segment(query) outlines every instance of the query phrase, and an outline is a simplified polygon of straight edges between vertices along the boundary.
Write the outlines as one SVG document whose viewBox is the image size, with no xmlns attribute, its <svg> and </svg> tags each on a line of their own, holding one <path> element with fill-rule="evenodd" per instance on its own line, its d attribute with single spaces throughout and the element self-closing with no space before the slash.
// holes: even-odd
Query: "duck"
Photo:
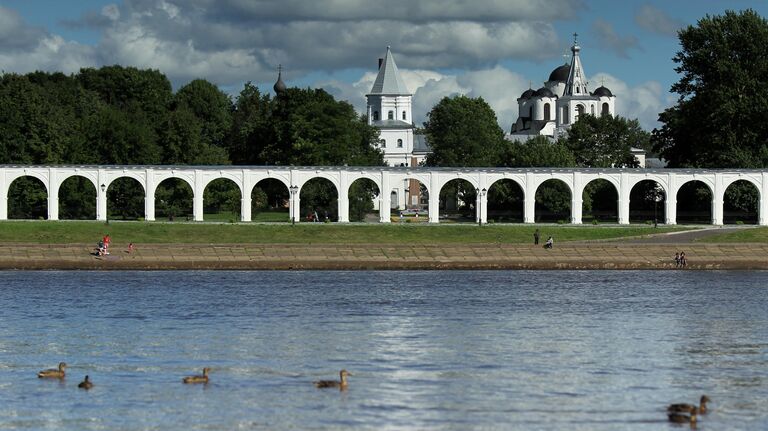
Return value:
<svg viewBox="0 0 768 431">
<path fill-rule="evenodd" d="M 78 388 L 86 389 L 87 390 L 92 388 L 93 387 L 93 383 L 90 380 L 88 375 L 87 374 L 84 378 L 84 380 L 78 384 Z"/>
<path fill-rule="evenodd" d="M 694 428 L 697 422 L 697 418 L 698 408 L 694 407 L 689 413 L 676 412 L 672 412 L 668 413 L 668 418 L 669 422 L 676 423 L 689 423 Z"/>
<path fill-rule="evenodd" d="M 59 364 L 57 369 L 47 369 L 41 371 L 37 373 L 38 378 L 56 378 L 61 379 L 65 378 L 65 371 L 64 371 L 67 366 L 67 364 L 63 362 L 59 363 Z"/>
<path fill-rule="evenodd" d="M 707 395 L 702 395 L 700 399 L 700 404 L 698 407 L 694 405 L 682 403 L 678 404 L 672 404 L 667 407 L 667 411 L 671 413 L 689 413 L 695 409 L 697 410 L 698 414 L 707 414 L 707 408 L 706 403 L 712 401 Z"/>
<path fill-rule="evenodd" d="M 344 390 L 348 388 L 347 376 L 353 375 L 344 369 L 340 371 L 340 381 L 332 380 L 321 380 L 313 382 L 314 386 L 318 388 L 339 388 L 340 390 Z"/>
<path fill-rule="evenodd" d="M 183 383 L 189 383 L 187 384 L 196 383 L 208 383 L 209 379 L 208 374 L 211 368 L 205 367 L 202 371 L 202 375 L 198 375 L 188 376 L 183 378 Z"/>
</svg>

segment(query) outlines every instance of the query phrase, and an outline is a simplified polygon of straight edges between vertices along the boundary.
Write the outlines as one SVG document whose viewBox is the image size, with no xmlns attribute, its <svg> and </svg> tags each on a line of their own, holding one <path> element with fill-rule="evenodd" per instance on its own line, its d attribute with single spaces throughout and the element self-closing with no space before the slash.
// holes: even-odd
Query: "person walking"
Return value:
<svg viewBox="0 0 768 431">
<path fill-rule="evenodd" d="M 534 245 L 538 245 L 539 244 L 540 234 L 539 229 L 536 229 L 533 235 L 534 237 Z"/>
</svg>

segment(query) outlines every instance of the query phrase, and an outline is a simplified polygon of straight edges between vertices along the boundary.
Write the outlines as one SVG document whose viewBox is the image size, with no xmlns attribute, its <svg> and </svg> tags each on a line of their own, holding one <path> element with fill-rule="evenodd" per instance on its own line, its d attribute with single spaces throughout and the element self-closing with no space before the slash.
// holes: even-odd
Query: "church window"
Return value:
<svg viewBox="0 0 768 431">
<path fill-rule="evenodd" d="M 550 121 L 550 105 L 549 103 L 545 103 L 544 106 L 544 121 Z"/>
<path fill-rule="evenodd" d="M 578 105 L 577 108 L 577 115 L 576 120 L 579 121 L 577 120 L 582 117 L 585 111 L 585 107 L 582 105 Z"/>
<path fill-rule="evenodd" d="M 402 118 L 403 120 L 407 120 L 406 115 L 406 111 L 402 111 Z"/>
<path fill-rule="evenodd" d="M 529 119 L 533 119 L 533 106 L 530 106 L 529 109 Z"/>
<path fill-rule="evenodd" d="M 562 110 L 562 123 L 564 124 L 568 124 L 569 122 L 569 112 L 568 107 L 563 107 Z"/>
<path fill-rule="evenodd" d="M 386 148 L 386 140 L 382 139 L 378 142 L 380 142 L 380 147 L 382 148 Z"/>
<path fill-rule="evenodd" d="M 580 93 L 580 89 L 577 85 L 576 90 L 576 94 L 579 94 Z"/>
<path fill-rule="evenodd" d="M 374 121 L 378 121 L 379 119 L 379 113 L 378 111 L 374 111 L 373 114 L 373 119 Z"/>
<path fill-rule="evenodd" d="M 403 147 L 403 143 L 402 139 L 398 139 L 397 142 L 397 146 L 398 148 L 402 148 Z"/>
<path fill-rule="evenodd" d="M 606 116 L 606 115 L 610 115 L 609 106 L 609 104 L 607 103 L 603 103 L 602 106 L 602 110 L 601 115 Z"/>
<path fill-rule="evenodd" d="M 591 115 L 593 115 L 594 117 L 595 113 L 595 106 L 593 105 L 591 105 Z"/>
<path fill-rule="evenodd" d="M 388 120 L 393 120 L 394 118 L 394 111 L 390 111 L 392 110 L 388 111 Z"/>
</svg>

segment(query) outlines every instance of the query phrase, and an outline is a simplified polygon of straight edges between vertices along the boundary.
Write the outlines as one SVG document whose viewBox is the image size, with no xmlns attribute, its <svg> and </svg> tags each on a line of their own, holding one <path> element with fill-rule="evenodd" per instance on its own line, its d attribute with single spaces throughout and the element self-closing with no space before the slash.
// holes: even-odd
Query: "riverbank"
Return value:
<svg viewBox="0 0 768 431">
<path fill-rule="evenodd" d="M 423 244 L 415 245 L 393 244 L 173 244 L 141 244 L 130 254 L 122 244 L 113 245 L 110 256 L 93 256 L 93 246 L 86 244 L 68 244 L 48 245 L 21 243 L 0 243 L 0 269 L 7 270 L 199 270 L 223 269 L 234 270 L 288 270 L 436 269 L 675 269 L 674 252 L 685 251 L 688 261 L 687 270 L 702 270 L 735 269 L 768 270 L 768 244 L 646 243 L 642 244 L 619 241 L 606 242 L 575 242 L 557 243 L 551 251 L 538 246 L 513 244 Z"/>
</svg>

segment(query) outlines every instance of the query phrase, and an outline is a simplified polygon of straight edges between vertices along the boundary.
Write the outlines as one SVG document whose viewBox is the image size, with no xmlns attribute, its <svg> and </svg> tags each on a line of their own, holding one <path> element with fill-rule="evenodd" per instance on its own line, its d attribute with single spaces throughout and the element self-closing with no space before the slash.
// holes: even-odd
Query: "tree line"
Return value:
<svg viewBox="0 0 768 431">
<path fill-rule="evenodd" d="M 117 66 L 83 69 L 74 74 L 38 72 L 0 75 L 0 164 L 346 165 L 365 166 L 383 165 L 382 153 L 375 147 L 379 132 L 347 102 L 338 101 L 322 89 L 289 88 L 276 98 L 247 82 L 234 98 L 203 78 L 192 81 L 173 92 L 169 79 L 159 71 Z M 659 114 L 660 127 L 649 134 L 636 121 L 619 117 L 582 115 L 565 136 L 554 141 L 540 136 L 523 143 L 506 141 L 493 110 L 483 99 L 460 96 L 445 97 L 429 111 L 423 130 L 433 151 L 425 161 L 428 166 L 565 167 L 637 166 L 630 147 L 637 147 L 667 160 L 668 167 L 765 168 L 768 163 L 768 123 L 761 120 L 768 107 L 768 22 L 752 10 L 707 17 L 679 31 L 681 49 L 674 58 L 681 79 L 671 87 L 679 97 L 676 104 Z M 45 192 L 30 179 L 23 178 L 10 190 L 11 217 L 45 217 Z M 95 218 L 95 197 L 84 179 L 74 179 L 62 185 L 62 216 L 70 218 Z M 111 217 L 136 218 L 143 215 L 143 192 L 132 182 L 119 182 L 109 189 Z M 191 189 L 171 179 L 157 190 L 158 216 L 179 216 L 191 213 Z M 335 192 L 329 184 L 311 182 L 302 193 L 302 211 L 321 208 L 335 216 Z M 228 184 L 217 183 L 206 189 L 206 211 L 239 212 L 240 197 Z M 288 192 L 282 184 L 266 182 L 253 192 L 254 211 L 284 205 Z M 547 185 L 541 204 L 554 213 L 563 214 L 571 202 L 564 185 Z M 376 186 L 365 182 L 352 187 L 352 216 L 370 211 Z M 742 185 L 728 190 L 732 208 L 756 212 L 757 190 Z M 493 188 L 491 201 L 500 206 L 513 204 L 521 198 L 510 186 Z M 606 184 L 595 185 L 584 198 L 587 210 L 611 194 Z M 701 191 L 693 194 L 686 206 L 706 208 L 711 198 Z M 459 193 L 470 207 L 475 200 L 474 190 L 448 189 L 442 193 Z M 641 193 L 649 203 L 656 192 L 650 188 Z"/>
</svg>

